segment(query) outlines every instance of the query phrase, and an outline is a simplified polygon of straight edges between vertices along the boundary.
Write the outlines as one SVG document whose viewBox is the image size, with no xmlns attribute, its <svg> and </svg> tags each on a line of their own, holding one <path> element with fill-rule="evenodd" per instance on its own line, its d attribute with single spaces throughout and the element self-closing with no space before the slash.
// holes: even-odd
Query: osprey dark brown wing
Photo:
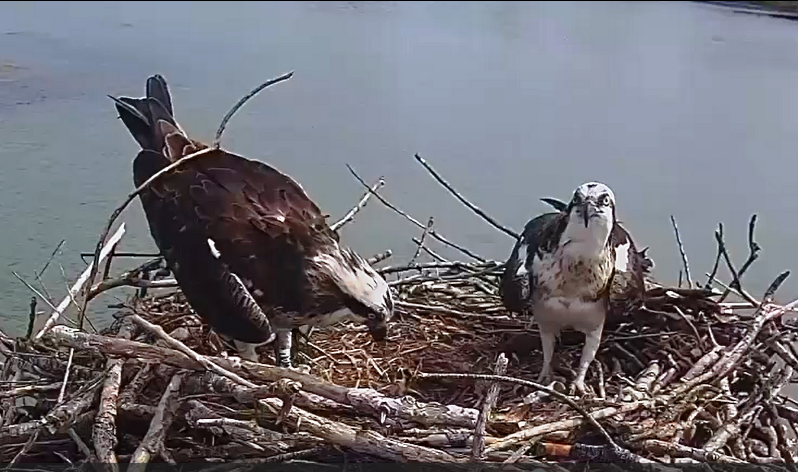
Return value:
<svg viewBox="0 0 798 472">
<path fill-rule="evenodd" d="M 268 319 L 237 275 L 233 273 L 228 265 L 213 255 L 206 236 L 196 224 L 186 224 L 188 215 L 185 208 L 181 206 L 182 178 L 186 173 L 168 175 L 143 191 L 140 196 L 152 236 L 167 262 L 187 300 L 198 315 L 219 332 L 245 342 L 260 344 L 274 339 L 275 334 Z M 137 186 L 170 163 L 163 155 L 149 150 L 142 150 L 134 161 L 134 180 Z"/>
<path fill-rule="evenodd" d="M 325 216 L 296 181 L 273 167 L 193 140 L 180 128 L 173 116 L 173 107 L 165 79 L 156 75 L 147 80 L 147 95 L 143 98 L 114 98 L 121 119 L 143 150 L 134 163 L 135 181 L 139 185 L 169 163 L 198 152 L 203 151 L 157 179 L 141 193 L 141 200 L 154 238 L 164 254 L 190 304 L 217 331 L 242 344 L 249 359 L 258 359 L 253 347 L 271 338 L 273 328 L 277 338 L 275 345 L 279 365 L 290 366 L 290 328 L 305 325 L 325 325 L 349 319 L 365 323 L 376 341 L 387 336 L 387 324 L 393 313 L 393 302 L 388 284 L 364 259 L 351 250 L 340 246 L 338 235 L 328 226 Z"/>
<path fill-rule="evenodd" d="M 617 221 L 611 234 L 611 243 L 615 250 L 615 261 L 616 269 L 613 277 L 610 295 L 611 311 L 618 315 L 624 314 L 643 300 L 645 295 L 645 280 L 650 275 L 650 271 L 653 266 L 653 262 L 646 254 L 647 248 L 639 251 L 628 230 Z"/>
<path fill-rule="evenodd" d="M 241 278 L 256 300 L 278 312 L 296 314 L 324 313 L 339 307 L 326 305 L 341 303 L 341 297 L 332 281 L 320 288 L 325 281 L 322 274 L 317 274 L 309 260 L 323 252 L 329 252 L 338 247 L 338 235 L 329 228 L 321 211 L 294 180 L 268 165 L 220 150 L 214 150 L 172 173 L 157 184 L 157 192 L 182 194 L 180 211 L 174 215 L 184 226 L 193 227 L 209 239 L 220 260 Z"/>
<path fill-rule="evenodd" d="M 534 218 L 527 223 L 520 237 L 514 246 L 506 263 L 499 289 L 499 293 L 505 308 L 513 312 L 520 313 L 524 311 L 531 296 L 530 275 L 525 268 L 528 261 L 540 248 L 544 241 L 550 240 L 549 235 L 559 226 L 564 223 L 567 217 L 566 213 L 545 213 Z"/>
</svg>

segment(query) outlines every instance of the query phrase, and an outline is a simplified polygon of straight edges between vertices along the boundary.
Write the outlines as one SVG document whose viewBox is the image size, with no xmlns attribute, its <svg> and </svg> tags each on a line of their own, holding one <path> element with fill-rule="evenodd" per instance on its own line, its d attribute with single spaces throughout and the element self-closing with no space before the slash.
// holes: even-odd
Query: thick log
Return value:
<svg viewBox="0 0 798 472">
<path fill-rule="evenodd" d="M 116 424 L 118 398 L 121 381 L 122 368 L 125 360 L 124 358 L 114 358 L 108 360 L 106 364 L 107 374 L 102 390 L 99 409 L 93 431 L 92 440 L 99 462 L 105 466 L 108 472 L 118 472 L 119 468 L 115 450 L 117 445 Z M 119 336 L 124 339 L 130 339 L 134 331 L 133 327 L 129 322 L 125 322 L 120 329 Z"/>
<path fill-rule="evenodd" d="M 164 441 L 167 432 L 171 425 L 179 405 L 177 401 L 185 374 L 180 373 L 174 375 L 171 380 L 159 402 L 156 413 L 145 436 L 131 458 L 130 465 L 127 471 L 134 472 L 143 472 L 152 456 L 159 453 L 164 447 Z"/>
<path fill-rule="evenodd" d="M 209 359 L 215 364 L 237 374 L 244 375 L 261 382 L 273 382 L 284 378 L 300 382 L 303 390 L 358 409 L 376 417 L 396 418 L 412 421 L 428 427 L 437 425 L 474 428 L 479 412 L 475 409 L 436 403 L 422 403 L 409 396 L 398 398 L 388 397 L 370 388 L 348 388 L 329 383 L 315 376 L 304 374 L 294 370 L 245 361 L 235 364 L 228 359 L 214 357 Z M 133 357 L 142 360 L 156 361 L 180 368 L 195 370 L 207 370 L 204 366 L 181 352 L 175 350 L 133 341 L 80 332 L 67 326 L 59 325 L 50 329 L 45 337 L 47 341 L 57 345 L 93 352 L 100 355 Z"/>
</svg>

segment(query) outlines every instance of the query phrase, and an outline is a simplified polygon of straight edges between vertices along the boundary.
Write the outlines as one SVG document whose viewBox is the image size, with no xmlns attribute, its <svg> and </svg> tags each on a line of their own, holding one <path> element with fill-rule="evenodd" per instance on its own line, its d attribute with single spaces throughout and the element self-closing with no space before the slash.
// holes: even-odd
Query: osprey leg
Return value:
<svg viewBox="0 0 798 472">
<path fill-rule="evenodd" d="M 601 339 L 603 327 L 603 323 L 596 328 L 590 331 L 585 331 L 585 343 L 582 352 L 576 378 L 574 382 L 574 387 L 579 394 L 585 394 L 585 379 L 587 371 L 591 363 L 594 359 L 598 351 Z"/>
<path fill-rule="evenodd" d="M 275 357 L 277 365 L 280 367 L 292 368 L 291 356 L 292 340 L 292 330 L 279 329 L 276 333 L 277 334 L 275 344 Z"/>
<path fill-rule="evenodd" d="M 544 324 L 538 323 L 543 354 L 543 366 L 538 378 L 538 383 L 547 383 L 551 380 L 552 360 L 558 331 Z"/>
</svg>

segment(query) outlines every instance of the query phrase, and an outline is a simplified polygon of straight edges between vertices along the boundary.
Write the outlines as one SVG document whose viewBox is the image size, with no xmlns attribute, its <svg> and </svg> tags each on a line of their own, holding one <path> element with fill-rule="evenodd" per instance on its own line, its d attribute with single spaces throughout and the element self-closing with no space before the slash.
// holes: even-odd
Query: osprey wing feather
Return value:
<svg viewBox="0 0 798 472">
<path fill-rule="evenodd" d="M 206 153 L 172 170 L 153 182 L 140 196 L 152 234 L 192 307 L 218 332 L 246 345 L 249 354 L 255 354 L 253 345 L 271 341 L 276 331 L 278 363 L 290 366 L 290 329 L 302 325 L 324 324 L 348 318 L 366 323 L 375 339 L 383 339 L 394 307 L 387 283 L 355 252 L 340 246 L 338 234 L 330 228 L 323 213 L 295 180 L 271 166 L 219 149 L 208 150 L 204 143 L 190 139 L 180 128 L 173 116 L 172 103 L 164 77 L 156 75 L 147 80 L 147 96 L 143 98 L 113 98 L 124 124 L 143 149 L 134 161 L 134 176 L 137 186 L 173 161 L 205 148 Z"/>
<path fill-rule="evenodd" d="M 528 305 L 532 295 L 532 287 L 530 281 L 529 267 L 535 254 L 546 239 L 546 235 L 550 233 L 563 219 L 563 214 L 557 213 L 545 213 L 534 218 L 527 223 L 520 237 L 516 243 L 506 263 L 499 289 L 500 296 L 506 308 L 514 312 L 521 313 L 528 309 Z"/>
</svg>

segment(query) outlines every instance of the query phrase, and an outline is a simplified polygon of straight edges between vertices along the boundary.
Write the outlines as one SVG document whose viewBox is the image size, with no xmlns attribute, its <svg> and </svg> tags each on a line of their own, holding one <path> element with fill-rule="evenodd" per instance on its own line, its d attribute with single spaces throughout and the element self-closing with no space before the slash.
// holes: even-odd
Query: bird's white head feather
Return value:
<svg viewBox="0 0 798 472">
<path fill-rule="evenodd" d="M 387 329 L 387 322 L 392 318 L 394 306 L 392 295 L 386 280 L 372 268 L 369 263 L 353 251 L 346 248 L 341 248 L 336 245 L 336 250 L 318 254 L 313 258 L 313 262 L 319 266 L 324 268 L 324 272 L 333 279 L 342 292 L 362 305 L 362 309 L 352 309 L 353 318 L 367 324 L 373 335 L 380 331 Z"/>
<path fill-rule="evenodd" d="M 597 182 L 588 182 L 577 187 L 568 208 L 568 223 L 560 239 L 560 245 L 570 244 L 581 256 L 597 256 L 606 246 L 615 222 L 615 197 L 613 192 L 607 185 Z"/>
</svg>

